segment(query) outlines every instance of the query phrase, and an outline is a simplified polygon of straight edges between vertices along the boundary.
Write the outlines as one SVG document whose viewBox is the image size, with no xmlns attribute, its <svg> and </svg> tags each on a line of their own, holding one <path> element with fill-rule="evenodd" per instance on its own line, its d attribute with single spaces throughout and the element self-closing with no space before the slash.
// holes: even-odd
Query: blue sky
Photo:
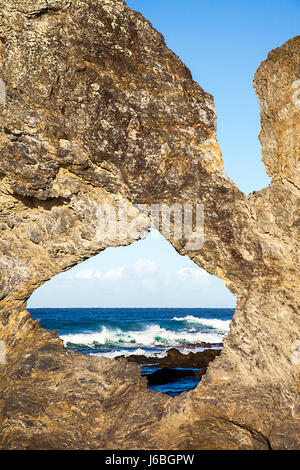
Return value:
<svg viewBox="0 0 300 470">
<path fill-rule="evenodd" d="M 300 33 L 300 0 L 255 0 L 249 1 L 225 0 L 128 0 L 127 4 L 132 8 L 141 12 L 165 37 L 167 46 L 175 52 L 191 70 L 194 79 L 208 92 L 214 96 L 218 120 L 218 138 L 223 157 L 226 172 L 245 193 L 268 186 L 270 180 L 265 173 L 258 136 L 260 130 L 259 107 L 252 84 L 254 73 L 270 51 Z M 221 280 L 209 275 L 195 265 L 189 258 L 180 256 L 162 236 L 153 231 L 151 236 L 127 247 L 111 248 L 77 266 L 68 272 L 60 274 L 39 288 L 30 299 L 28 307 L 225 307 L 235 307 L 235 299 Z"/>
</svg>

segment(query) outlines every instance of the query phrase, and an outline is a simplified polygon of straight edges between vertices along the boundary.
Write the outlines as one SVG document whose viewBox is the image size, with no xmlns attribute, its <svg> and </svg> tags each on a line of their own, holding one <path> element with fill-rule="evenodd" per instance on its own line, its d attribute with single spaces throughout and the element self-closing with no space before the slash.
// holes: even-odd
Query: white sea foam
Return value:
<svg viewBox="0 0 300 470">
<path fill-rule="evenodd" d="M 178 331 L 168 330 L 157 325 L 149 325 L 144 330 L 136 331 L 124 331 L 120 329 L 109 329 L 103 326 L 100 332 L 95 331 L 90 333 L 68 334 L 60 336 L 66 344 L 68 343 L 92 347 L 98 346 L 123 347 L 132 347 L 171 346 L 178 346 L 188 344 L 194 344 L 202 342 L 211 343 L 218 343 L 223 341 L 223 335 L 219 333 L 207 333 L 196 331 Z"/>
<path fill-rule="evenodd" d="M 110 359 L 114 359 L 120 356 L 128 357 L 132 355 L 142 356 L 160 359 L 167 356 L 169 348 L 163 350 L 158 352 L 157 351 L 142 349 L 142 348 L 135 349 L 122 349 L 109 351 L 105 352 L 92 353 L 89 355 L 105 357 Z M 194 353 L 203 351 L 205 348 L 201 347 L 189 348 L 179 348 L 180 352 L 184 355 L 186 355 L 192 352 Z"/>
<path fill-rule="evenodd" d="M 139 348 L 135 349 L 123 349 L 97 353 L 93 353 L 90 355 L 99 356 L 100 356 L 108 358 L 113 359 L 120 356 L 128 357 L 132 355 L 142 356 L 149 357 L 164 358 L 167 354 L 167 350 L 165 350 L 158 352 L 151 351 L 142 349 L 143 348 Z"/>
<path fill-rule="evenodd" d="M 219 331 L 228 332 L 229 330 L 230 320 L 222 320 L 213 318 L 213 319 L 202 318 L 198 318 L 191 315 L 188 315 L 184 317 L 173 317 L 172 320 L 176 321 L 180 321 L 188 323 L 197 324 L 210 327 L 215 329 Z"/>
</svg>

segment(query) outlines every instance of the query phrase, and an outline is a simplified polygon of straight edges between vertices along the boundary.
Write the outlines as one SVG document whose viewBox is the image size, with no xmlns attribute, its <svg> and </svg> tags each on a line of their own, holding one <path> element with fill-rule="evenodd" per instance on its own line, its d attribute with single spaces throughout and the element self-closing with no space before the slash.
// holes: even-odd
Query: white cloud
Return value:
<svg viewBox="0 0 300 470">
<path fill-rule="evenodd" d="M 92 268 L 90 269 L 86 269 L 78 271 L 72 278 L 72 276 L 68 279 L 80 279 L 85 280 L 83 279 L 89 280 L 97 278 L 101 278 L 101 272 L 93 269 Z"/>
<path fill-rule="evenodd" d="M 176 273 L 177 278 L 181 281 L 186 283 L 190 283 L 200 285 L 206 284 L 208 282 L 209 278 L 209 274 L 204 270 L 200 268 L 194 268 L 186 267 L 178 270 Z"/>
<path fill-rule="evenodd" d="M 157 264 L 153 261 L 148 259 L 139 259 L 133 264 L 133 268 L 136 274 L 141 276 L 146 275 L 151 275 L 157 272 L 158 270 Z"/>
<path fill-rule="evenodd" d="M 141 258 L 136 260 L 130 265 L 125 264 L 101 271 L 96 268 L 92 268 L 80 269 L 69 278 L 78 281 L 88 282 L 97 281 L 106 289 L 111 289 L 111 293 L 131 291 L 134 287 L 149 296 L 152 293 L 156 295 L 159 291 L 165 292 L 171 289 L 175 292 L 181 292 L 185 291 L 192 292 L 198 292 L 203 287 L 208 285 L 210 281 L 210 276 L 205 270 L 195 267 L 183 267 L 174 272 L 170 271 L 165 272 L 160 270 L 158 265 L 154 260 Z"/>
<path fill-rule="evenodd" d="M 124 272 L 126 268 L 126 265 L 124 265 L 114 268 L 113 268 L 103 273 L 102 277 L 103 279 L 113 281 L 118 280 L 123 277 Z"/>
<path fill-rule="evenodd" d="M 127 266 L 123 265 L 103 272 L 91 268 L 85 269 L 80 270 L 73 275 L 67 278 L 69 279 L 88 280 L 92 280 L 96 279 L 103 280 L 114 281 L 119 279 L 122 277 L 126 267 Z"/>
</svg>

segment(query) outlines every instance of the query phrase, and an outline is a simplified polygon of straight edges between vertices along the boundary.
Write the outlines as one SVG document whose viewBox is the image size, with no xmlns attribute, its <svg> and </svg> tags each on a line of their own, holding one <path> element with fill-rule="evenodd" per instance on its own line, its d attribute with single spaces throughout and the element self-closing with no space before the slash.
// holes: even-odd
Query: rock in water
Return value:
<svg viewBox="0 0 300 470">
<path fill-rule="evenodd" d="M 1 219 L 0 262 L 1 282 L 0 339 L 5 344 L 5 363 L 0 365 L 0 444 L 3 449 L 168 449 L 222 448 L 243 449 L 299 448 L 299 302 L 299 222 L 300 218 L 299 123 L 300 37 L 296 37 L 272 52 L 256 73 L 254 82 L 261 106 L 262 131 L 260 136 L 266 170 L 273 178 L 270 186 L 247 197 L 224 173 L 221 154 L 216 139 L 216 118 L 213 98 L 198 85 L 180 59 L 166 47 L 163 37 L 140 14 L 133 11 L 121 0 L 0 0 L 0 185 Z M 180 254 L 186 255 L 209 272 L 220 277 L 237 297 L 238 304 L 222 354 L 211 363 L 199 386 L 176 400 L 148 389 L 135 364 L 82 355 L 66 350 L 56 334 L 42 329 L 26 311 L 26 302 L 35 289 L 53 276 L 100 252 L 108 246 L 126 245 L 145 235 L 150 221 L 134 207 L 136 203 L 205 204 L 205 238 L 203 246 L 194 250 L 186 238 L 169 240 Z M 111 204 L 116 207 L 125 199 L 133 221 L 140 214 L 140 222 L 136 231 L 125 237 L 98 237 L 98 205 Z"/>
<path fill-rule="evenodd" d="M 184 354 L 175 348 L 170 348 L 165 357 L 159 358 L 161 357 L 153 356 L 147 357 L 143 355 L 131 355 L 127 357 L 127 362 L 134 362 L 140 364 L 155 364 L 155 367 L 160 366 L 167 366 L 173 368 L 181 367 L 190 368 L 199 368 L 206 367 L 213 359 L 221 354 L 221 350 L 207 349 L 203 351 L 197 352 L 189 352 L 188 354 Z M 117 360 L 124 359 L 124 356 L 120 356 L 116 358 Z"/>
</svg>

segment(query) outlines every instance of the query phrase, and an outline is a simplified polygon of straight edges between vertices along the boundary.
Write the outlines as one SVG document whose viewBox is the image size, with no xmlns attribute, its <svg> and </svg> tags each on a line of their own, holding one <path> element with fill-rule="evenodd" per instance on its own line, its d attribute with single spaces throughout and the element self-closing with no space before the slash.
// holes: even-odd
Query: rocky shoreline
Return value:
<svg viewBox="0 0 300 470">
<path fill-rule="evenodd" d="M 185 378 L 200 376 L 204 375 L 210 362 L 220 355 L 222 349 L 206 349 L 202 351 L 192 352 L 185 354 L 174 348 L 168 350 L 166 357 L 159 357 L 155 356 L 147 357 L 143 355 L 132 355 L 126 358 L 128 362 L 133 362 L 142 366 L 141 375 L 146 377 L 149 385 L 158 385 L 167 384 Z M 124 359 L 124 356 L 120 356 L 115 359 Z M 143 370 L 143 366 L 147 366 L 146 370 Z"/>
</svg>

